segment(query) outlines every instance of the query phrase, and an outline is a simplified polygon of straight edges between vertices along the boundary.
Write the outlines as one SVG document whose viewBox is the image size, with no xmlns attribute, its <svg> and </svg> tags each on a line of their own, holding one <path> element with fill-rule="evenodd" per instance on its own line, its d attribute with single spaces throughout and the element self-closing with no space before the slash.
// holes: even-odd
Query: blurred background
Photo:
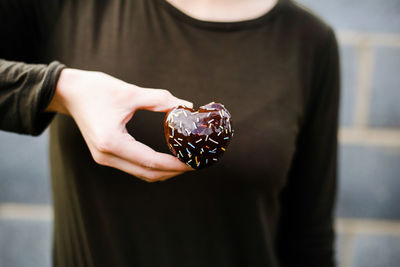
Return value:
<svg viewBox="0 0 400 267">
<path fill-rule="evenodd" d="M 337 259 L 339 267 L 400 267 L 400 0 L 338 0 L 334 1 L 322 0 L 299 0 L 298 2 L 310 8 L 335 28 L 340 45 L 342 85 L 340 124 L 339 191 L 336 213 L 337 245 Z M 0 132 L 0 267 L 25 267 L 50 266 L 52 224 L 47 132 L 41 136 L 36 138 Z"/>
</svg>

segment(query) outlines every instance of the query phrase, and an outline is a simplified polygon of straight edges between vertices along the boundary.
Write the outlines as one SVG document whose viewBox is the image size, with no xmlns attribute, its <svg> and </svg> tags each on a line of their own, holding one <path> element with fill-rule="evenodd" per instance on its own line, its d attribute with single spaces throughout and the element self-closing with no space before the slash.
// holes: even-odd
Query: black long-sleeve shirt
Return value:
<svg viewBox="0 0 400 267">
<path fill-rule="evenodd" d="M 269 12 L 256 19 L 237 22 L 206 22 L 190 17 L 163 0 L 99 1 L 46 0 L 34 1 L 0 1 L 0 58 L 6 59 L 0 61 L 0 129 L 36 135 L 41 133 L 52 120 L 50 135 L 52 184 L 54 211 L 53 266 L 228 266 L 333 266 L 333 210 L 336 186 L 337 133 L 339 82 L 337 41 L 331 27 L 309 11 L 291 1 L 282 0 Z M 232 115 L 236 133 L 221 162 L 209 168 L 184 174 L 164 182 L 148 183 L 117 170 L 95 164 L 73 118 L 62 115 L 47 114 L 43 110 L 51 99 L 63 64 L 72 68 L 102 71 L 139 86 L 168 89 L 177 97 L 192 101 L 197 106 L 216 100 L 224 104 Z M 135 138 L 159 151 L 168 153 L 162 130 L 163 114 L 139 110 L 126 127 Z M 51 65 L 35 65 L 13 62 L 9 60 L 31 63 L 42 63 Z"/>
</svg>

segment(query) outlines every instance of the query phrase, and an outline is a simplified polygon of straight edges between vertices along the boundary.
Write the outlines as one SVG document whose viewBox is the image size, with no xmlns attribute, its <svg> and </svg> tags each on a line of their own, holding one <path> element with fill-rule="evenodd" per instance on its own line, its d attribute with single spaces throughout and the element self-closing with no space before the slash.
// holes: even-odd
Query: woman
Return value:
<svg viewBox="0 0 400 267">
<path fill-rule="evenodd" d="M 41 133 L 50 122 L 51 166 L 54 212 L 53 266 L 333 266 L 333 211 L 336 183 L 337 116 L 339 87 L 337 42 L 330 26 L 292 1 L 282 0 L 193 1 L 161 0 L 107 1 L 44 1 L 32 3 L 4 2 L 0 9 L 1 27 L 8 41 L 2 42 L 0 99 L 1 129 L 35 135 Z M 194 171 L 169 154 L 162 133 L 163 114 L 148 111 L 164 112 L 179 104 L 200 106 L 214 100 L 223 103 L 232 114 L 235 135 L 221 162 L 203 170 Z M 31 65 L 26 62 L 53 62 L 48 65 Z"/>
</svg>

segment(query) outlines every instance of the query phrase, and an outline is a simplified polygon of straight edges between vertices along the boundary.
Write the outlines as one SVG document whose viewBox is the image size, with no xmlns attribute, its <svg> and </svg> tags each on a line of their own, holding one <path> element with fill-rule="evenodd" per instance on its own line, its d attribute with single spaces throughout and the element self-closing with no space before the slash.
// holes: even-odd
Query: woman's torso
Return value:
<svg viewBox="0 0 400 267">
<path fill-rule="evenodd" d="M 193 102 L 196 107 L 214 101 L 223 103 L 232 114 L 235 135 L 221 161 L 210 168 L 185 174 L 164 182 L 150 184 L 116 170 L 95 164 L 74 121 L 69 117 L 58 115 L 51 126 L 51 155 L 53 198 L 55 211 L 54 258 L 55 266 L 274 266 L 276 262 L 273 245 L 276 221 L 278 216 L 278 195 L 283 186 L 290 167 L 304 110 L 304 91 L 310 81 L 311 65 L 305 64 L 313 50 L 302 41 L 302 34 L 289 14 L 290 4 L 282 1 L 268 13 L 257 19 L 233 23 L 202 22 L 187 16 L 161 0 L 138 1 L 66 1 L 43 50 L 43 60 L 57 59 L 72 68 L 102 71 L 133 84 L 144 87 L 168 89 L 173 95 Z M 161 152 L 169 153 L 164 139 L 162 125 L 164 114 L 138 111 L 127 126 L 129 132 L 138 140 Z"/>
</svg>

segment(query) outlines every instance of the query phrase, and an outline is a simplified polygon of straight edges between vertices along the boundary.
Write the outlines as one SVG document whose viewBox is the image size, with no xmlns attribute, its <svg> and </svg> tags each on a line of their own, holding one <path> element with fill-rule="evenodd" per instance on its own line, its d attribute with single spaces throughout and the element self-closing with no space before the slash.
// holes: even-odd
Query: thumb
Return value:
<svg viewBox="0 0 400 267">
<path fill-rule="evenodd" d="M 136 100 L 136 109 L 144 109 L 152 111 L 161 112 L 166 112 L 173 108 L 177 106 L 182 105 L 186 106 L 193 109 L 193 103 L 176 97 L 171 94 L 168 90 L 162 89 L 153 89 L 143 88 L 143 92 L 141 94 Z"/>
</svg>

